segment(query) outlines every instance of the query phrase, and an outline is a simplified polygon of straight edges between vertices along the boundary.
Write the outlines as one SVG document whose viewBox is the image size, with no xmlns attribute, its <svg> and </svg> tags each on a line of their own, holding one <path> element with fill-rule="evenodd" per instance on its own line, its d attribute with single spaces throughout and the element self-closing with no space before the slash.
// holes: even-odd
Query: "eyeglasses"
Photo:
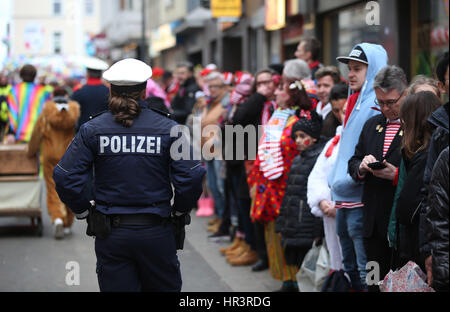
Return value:
<svg viewBox="0 0 450 312">
<path fill-rule="evenodd" d="M 219 89 L 224 87 L 223 83 L 222 85 L 208 85 L 208 89 Z"/>
<path fill-rule="evenodd" d="M 274 80 L 267 80 L 263 81 L 260 81 L 255 84 L 258 86 L 258 87 L 262 85 L 267 85 L 274 82 L 272 81 Z"/>
<path fill-rule="evenodd" d="M 379 101 L 381 100 L 375 99 L 374 102 L 375 104 L 381 107 L 386 106 L 391 107 L 397 103 L 403 95 L 405 91 L 400 95 L 400 97 L 395 100 Z"/>
</svg>

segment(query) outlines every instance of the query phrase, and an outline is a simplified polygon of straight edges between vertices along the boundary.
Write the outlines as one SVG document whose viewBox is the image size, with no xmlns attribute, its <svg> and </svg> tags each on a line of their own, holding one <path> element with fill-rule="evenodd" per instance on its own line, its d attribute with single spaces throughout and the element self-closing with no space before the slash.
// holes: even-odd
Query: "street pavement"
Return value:
<svg viewBox="0 0 450 312">
<path fill-rule="evenodd" d="M 17 226 L 22 225 L 27 227 L 30 223 L 29 218 L 0 218 L 0 292 L 99 292 L 95 270 L 96 262 L 94 247 L 94 239 L 85 235 L 86 221 L 76 221 L 72 229 L 73 234 L 61 240 L 54 240 L 53 235 L 53 230 L 49 216 L 44 208 L 43 215 L 44 232 L 42 237 L 38 237 L 29 229 Z M 180 260 L 183 280 L 182 292 L 270 292 L 280 287 L 280 282 L 273 280 L 268 270 L 256 273 L 251 272 L 251 266 L 241 267 L 232 267 L 219 252 L 219 248 L 230 245 L 229 240 L 211 241 L 206 237 L 210 234 L 206 230 L 208 218 L 197 218 L 193 210 L 192 215 L 192 224 L 187 228 L 185 250 L 177 252 Z M 74 278 L 74 274 L 79 268 L 79 281 Z"/>
</svg>

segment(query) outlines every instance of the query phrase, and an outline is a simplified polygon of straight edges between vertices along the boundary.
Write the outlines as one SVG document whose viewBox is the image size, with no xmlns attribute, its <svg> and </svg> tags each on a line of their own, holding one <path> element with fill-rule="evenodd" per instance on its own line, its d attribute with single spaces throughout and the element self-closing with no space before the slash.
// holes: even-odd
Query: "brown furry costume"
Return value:
<svg viewBox="0 0 450 312">
<path fill-rule="evenodd" d="M 53 224 L 56 218 L 62 219 L 64 223 L 64 227 L 70 227 L 74 221 L 74 216 L 70 209 L 61 202 L 55 190 L 55 183 L 52 176 L 54 168 L 62 157 L 75 134 L 75 125 L 80 115 L 80 108 L 78 102 L 69 101 L 69 106 L 68 110 L 58 111 L 56 104 L 51 101 L 47 101 L 34 127 L 31 139 L 29 143 L 28 154 L 31 157 L 37 154 L 43 142 L 42 161 L 45 182 L 46 182 L 48 212 L 51 217 Z"/>
</svg>

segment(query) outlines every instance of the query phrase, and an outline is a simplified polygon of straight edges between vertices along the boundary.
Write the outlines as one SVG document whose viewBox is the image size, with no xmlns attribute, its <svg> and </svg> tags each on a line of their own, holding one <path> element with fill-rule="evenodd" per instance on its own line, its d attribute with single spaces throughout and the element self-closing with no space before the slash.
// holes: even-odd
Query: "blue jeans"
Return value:
<svg viewBox="0 0 450 312">
<path fill-rule="evenodd" d="M 207 184 L 213 195 L 215 210 L 216 215 L 220 218 L 224 218 L 224 179 L 220 178 L 220 173 L 222 166 L 222 161 L 214 159 L 210 161 L 206 161 L 207 167 Z"/>
<path fill-rule="evenodd" d="M 367 289 L 366 278 L 367 273 L 366 268 L 367 259 L 363 239 L 363 207 L 359 208 L 342 208 L 337 210 L 336 217 L 336 231 L 340 241 L 342 251 L 344 270 L 350 276 L 352 283 L 352 287 L 356 290 L 363 290 Z"/>
</svg>

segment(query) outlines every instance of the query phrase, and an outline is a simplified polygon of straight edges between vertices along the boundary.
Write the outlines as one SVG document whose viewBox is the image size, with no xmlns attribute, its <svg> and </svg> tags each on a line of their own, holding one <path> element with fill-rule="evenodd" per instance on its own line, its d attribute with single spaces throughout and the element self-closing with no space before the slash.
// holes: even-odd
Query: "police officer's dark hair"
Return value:
<svg viewBox="0 0 450 312">
<path fill-rule="evenodd" d="M 132 126 L 134 121 L 139 115 L 141 111 L 141 107 L 137 101 L 142 99 L 142 97 L 146 89 L 146 82 L 137 86 L 127 87 L 118 87 L 111 84 L 111 93 L 109 103 L 109 108 L 115 117 L 115 121 L 123 126 L 128 128 Z"/>
<path fill-rule="evenodd" d="M 36 68 L 32 65 L 28 64 L 25 64 L 21 69 L 19 74 L 21 79 L 25 82 L 29 82 L 30 83 L 34 82 L 35 78 L 36 78 L 37 72 Z"/>
</svg>

